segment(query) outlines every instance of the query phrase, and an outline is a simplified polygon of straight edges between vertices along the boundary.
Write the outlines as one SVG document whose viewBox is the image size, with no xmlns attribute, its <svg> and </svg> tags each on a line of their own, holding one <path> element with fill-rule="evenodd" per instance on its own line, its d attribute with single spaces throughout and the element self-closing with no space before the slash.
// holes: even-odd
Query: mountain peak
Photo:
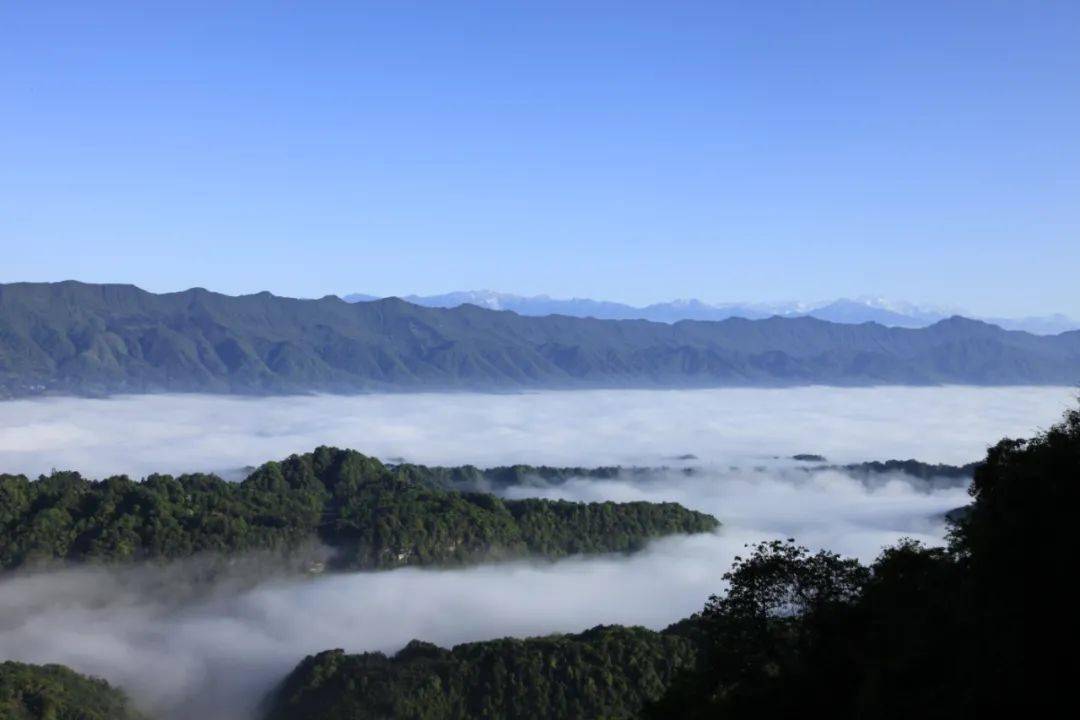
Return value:
<svg viewBox="0 0 1080 720">
<path fill-rule="evenodd" d="M 877 323 L 886 327 L 923 328 L 954 316 L 961 316 L 961 312 L 889 299 L 879 295 L 840 298 L 826 302 L 808 303 L 795 301 L 772 303 L 711 303 L 695 298 L 683 298 L 642 306 L 585 298 L 558 299 L 545 295 L 527 296 L 490 290 L 471 290 L 429 296 L 407 295 L 404 300 L 421 306 L 451 308 L 466 304 L 494 310 L 508 310 L 524 316 L 561 315 L 602 319 L 638 319 L 669 323 L 685 320 L 719 321 L 731 318 L 761 319 L 777 316 L 786 318 L 805 316 L 842 324 Z M 1007 329 L 1027 331 L 1036 334 L 1049 335 L 1080 328 L 1080 322 L 1058 315 L 1012 319 L 984 318 L 989 322 Z M 372 295 L 354 294 L 343 297 L 348 302 L 368 302 L 377 299 Z"/>
<path fill-rule="evenodd" d="M 552 387 L 656 387 L 831 384 L 1071 384 L 1080 376 L 1080 333 L 1043 337 L 1004 330 L 985 322 L 953 315 L 927 328 L 895 331 L 871 324 L 841 325 L 810 315 L 780 316 L 757 320 L 727 316 L 726 322 L 622 322 L 527 316 L 470 305 L 432 312 L 399 298 L 384 298 L 345 314 L 334 304 L 277 297 L 267 293 L 242 298 L 212 293 L 213 323 L 206 323 L 206 307 L 181 294 L 125 293 L 102 286 L 23 285 L 0 285 L 0 357 L 17 359 L 0 378 L 0 397 L 64 391 L 89 394 L 171 390 L 221 392 L 281 392 Z M 997 344 L 992 354 L 981 352 L 986 338 Z M 77 337 L 84 348 L 51 339 Z M 606 304 L 589 305 L 596 314 L 610 310 Z M 112 328 L 120 328 L 125 343 L 116 343 Z M 125 347 L 150 348 L 139 355 L 125 351 Z"/>
</svg>

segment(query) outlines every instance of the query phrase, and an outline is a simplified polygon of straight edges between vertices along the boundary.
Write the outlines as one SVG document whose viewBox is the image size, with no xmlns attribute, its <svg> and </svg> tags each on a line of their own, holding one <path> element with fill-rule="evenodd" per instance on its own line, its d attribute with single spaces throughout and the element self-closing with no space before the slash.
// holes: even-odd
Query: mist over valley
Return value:
<svg viewBox="0 0 1080 720">
<path fill-rule="evenodd" d="M 1055 716 L 1074 699 L 1073 591 L 1080 484 L 1080 3 L 795 3 L 155 2 L 54 0 L 0 5 L 0 720 L 972 720 Z"/>
<path fill-rule="evenodd" d="M 0 579 L 0 646 L 6 658 L 37 663 L 57 662 L 112 681 L 130 693 L 139 708 L 166 720 L 199 716 L 214 720 L 259 717 L 260 702 L 304 655 L 331 648 L 394 653 L 415 637 L 446 646 L 472 641 L 579 631 L 606 622 L 661 629 L 697 611 L 706 597 L 722 589 L 721 575 L 750 542 L 793 536 L 812 549 L 828 548 L 870 563 L 885 546 L 907 536 L 937 546 L 945 536 L 944 513 L 969 502 L 965 483 L 946 478 L 928 483 L 896 472 L 865 478 L 828 464 L 898 457 L 959 464 L 981 456 L 990 437 L 1029 433 L 1051 421 L 1074 392 L 1068 388 L 958 388 L 916 388 L 554 392 L 515 394 L 320 396 L 254 399 L 188 395 L 10 401 L 0 427 L 0 461 L 10 472 L 47 472 L 51 467 L 78 468 L 92 478 L 125 471 L 137 478 L 154 471 L 235 469 L 310 448 L 317 438 L 395 461 L 488 466 L 527 463 L 576 467 L 625 466 L 608 477 L 569 477 L 553 485 L 540 478 L 494 490 L 508 500 L 533 497 L 588 502 L 676 502 L 720 519 L 717 532 L 655 539 L 641 552 L 554 560 L 515 560 L 458 569 L 413 568 L 309 577 L 271 557 L 255 555 L 210 572 L 200 557 L 170 563 L 11 573 Z M 805 463 L 791 457 L 808 449 L 822 454 L 830 463 Z"/>
</svg>

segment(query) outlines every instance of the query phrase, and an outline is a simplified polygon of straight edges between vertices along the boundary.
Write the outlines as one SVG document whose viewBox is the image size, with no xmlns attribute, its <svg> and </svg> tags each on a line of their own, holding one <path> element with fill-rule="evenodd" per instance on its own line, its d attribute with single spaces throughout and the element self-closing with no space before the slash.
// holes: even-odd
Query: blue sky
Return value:
<svg viewBox="0 0 1080 720">
<path fill-rule="evenodd" d="M 11 2 L 0 5 L 0 281 L 75 279 L 132 282 L 156 291 L 202 286 L 231 293 L 267 290 L 286 295 L 431 293 L 476 288 L 644 303 L 680 297 L 725 300 L 815 299 L 870 294 L 962 307 L 982 314 L 1080 313 L 1080 3 L 918 2 L 324 3 L 274 3 Z"/>
</svg>

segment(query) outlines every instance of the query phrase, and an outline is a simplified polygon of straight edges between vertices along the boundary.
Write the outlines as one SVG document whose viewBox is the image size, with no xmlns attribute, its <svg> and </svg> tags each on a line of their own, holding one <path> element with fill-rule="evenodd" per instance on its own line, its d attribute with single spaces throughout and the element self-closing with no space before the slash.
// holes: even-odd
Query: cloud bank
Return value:
<svg viewBox="0 0 1080 720">
<path fill-rule="evenodd" d="M 641 624 L 657 629 L 700 609 L 744 544 L 782 536 L 870 561 L 882 547 L 906 535 L 938 543 L 944 534 L 941 513 L 968 501 L 963 488 L 915 486 L 898 475 L 867 484 L 833 470 L 808 473 L 780 457 L 804 451 L 825 453 L 833 462 L 894 457 L 950 462 L 974 460 L 1001 435 L 1025 435 L 1054 421 L 1071 400 L 1070 389 L 843 389 L 810 388 L 789 390 L 648 391 L 247 399 L 189 396 L 12 402 L 0 405 L 0 466 L 34 473 L 54 466 L 79 468 L 91 475 L 230 468 L 308 449 L 321 443 L 353 447 L 379 456 L 433 463 L 657 464 L 688 452 L 698 456 L 699 473 L 673 471 L 603 480 L 575 479 L 556 487 L 509 487 L 504 494 L 590 500 L 673 500 L 716 515 L 724 525 L 717 534 L 662 539 L 636 555 L 568 559 L 553 563 L 520 562 L 450 570 L 406 569 L 302 579 L 280 575 L 252 560 L 211 585 L 192 581 L 202 575 L 198 559 L 163 568 L 81 569 L 0 579 L 0 658 L 62 663 L 125 687 L 145 711 L 164 719 L 247 720 L 256 716 L 258 700 L 306 654 L 330 648 L 395 651 L 415 637 L 446 645 L 472 640 L 576 631 L 601 623 Z"/>
<path fill-rule="evenodd" d="M 512 563 L 451 570 L 407 569 L 301 579 L 265 575 L 256 582 L 242 570 L 210 587 L 193 586 L 197 561 L 165 568 L 83 569 L 0 580 L 0 656 L 32 662 L 60 662 L 119 684 L 150 714 L 169 720 L 198 717 L 208 720 L 233 720 L 257 717 L 257 702 L 306 654 L 335 647 L 393 652 L 415 637 L 449 646 L 462 641 L 576 631 L 601 623 L 641 624 L 658 629 L 701 608 L 708 595 L 721 589 L 720 577 L 745 544 L 766 538 L 793 536 L 813 547 L 828 547 L 869 560 L 886 544 L 908 535 L 933 543 L 942 537 L 941 513 L 966 501 L 962 488 L 923 493 L 897 477 L 873 489 L 835 471 L 809 475 L 772 470 L 708 472 L 689 477 L 676 473 L 639 482 L 574 480 L 555 489 L 509 489 L 508 495 L 545 495 L 587 500 L 672 499 L 715 513 L 725 524 L 717 535 L 664 538 L 637 555 L 570 559 L 553 563 Z"/>
<path fill-rule="evenodd" d="M 782 389 L 648 390 L 543 392 L 507 395 L 477 394 L 416 394 L 255 398 L 195 395 L 130 396 L 99 400 L 64 398 L 10 401 L 0 404 L 0 472 L 42 473 L 54 468 L 79 470 L 93 478 L 121 472 L 141 477 L 151 472 L 228 471 L 327 444 L 352 448 L 385 459 L 401 458 L 420 463 L 493 465 L 516 463 L 571 465 L 631 464 L 654 465 L 689 452 L 708 462 L 723 463 L 804 452 L 823 453 L 836 462 L 912 457 L 928 462 L 965 463 L 983 456 L 986 445 L 1005 435 L 1026 436 L 1056 420 L 1075 395 L 1075 389 L 1047 387 L 839 388 L 809 387 Z"/>
</svg>

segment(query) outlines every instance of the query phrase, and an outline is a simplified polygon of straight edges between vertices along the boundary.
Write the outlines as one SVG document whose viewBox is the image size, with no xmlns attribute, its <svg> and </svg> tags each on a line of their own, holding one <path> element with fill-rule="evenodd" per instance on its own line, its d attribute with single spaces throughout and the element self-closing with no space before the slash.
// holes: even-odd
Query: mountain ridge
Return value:
<svg viewBox="0 0 1080 720">
<path fill-rule="evenodd" d="M 963 312 L 922 306 L 903 302 L 890 302 L 880 298 L 841 298 L 827 302 L 729 303 L 714 304 L 691 298 L 638 306 L 618 302 L 575 297 L 567 299 L 554 298 L 547 295 L 525 296 L 488 290 L 460 291 L 428 296 L 408 295 L 401 297 L 408 302 L 424 306 L 450 308 L 469 303 L 493 310 L 510 310 L 529 317 L 555 314 L 602 319 L 640 319 L 669 323 L 681 320 L 706 320 L 719 321 L 733 317 L 763 319 L 774 316 L 789 317 L 807 316 L 838 323 L 857 324 L 870 321 L 891 327 L 922 328 Z M 1029 331 L 1035 334 L 1055 334 L 1080 328 L 1080 322 L 1059 314 L 1016 318 L 979 318 L 1008 329 Z M 369 302 L 383 298 L 372 295 L 353 293 L 341 297 L 348 302 Z"/>
<path fill-rule="evenodd" d="M 323 560 L 334 570 L 374 570 L 408 565 L 453 566 L 524 557 L 553 559 L 578 554 L 638 551 L 651 540 L 665 535 L 713 532 L 720 524 L 714 517 L 671 503 L 584 503 L 537 499 L 503 499 L 485 492 L 460 492 L 442 487 L 440 476 L 468 474 L 468 468 L 429 469 L 422 466 L 391 467 L 356 451 L 320 446 L 313 451 L 262 464 L 240 482 L 229 482 L 214 475 L 197 473 L 175 476 L 152 473 L 138 482 L 120 474 L 93 482 L 72 471 L 56 471 L 36 479 L 0 473 L 0 496 L 6 500 L 0 520 L 0 571 L 57 567 L 73 563 L 160 562 L 209 553 L 229 559 L 251 552 L 279 553 L 282 559 Z"/>
<path fill-rule="evenodd" d="M 70 282 L 0 284 L 0 397 L 56 393 L 92 395 L 165 391 L 269 394 L 304 392 L 358 392 L 380 390 L 507 390 L 536 388 L 778 386 L 802 385 L 1073 384 L 1080 378 L 1080 330 L 1042 337 L 956 316 L 922 329 L 889 328 L 876 323 L 842 324 L 806 317 L 660 323 L 643 320 L 607 320 L 556 315 L 532 317 L 466 305 L 451 309 L 421 307 L 396 298 L 351 304 L 331 295 L 311 300 L 279 297 L 267 292 L 232 297 L 200 288 L 157 295 L 131 285 L 97 285 Z"/>
</svg>

